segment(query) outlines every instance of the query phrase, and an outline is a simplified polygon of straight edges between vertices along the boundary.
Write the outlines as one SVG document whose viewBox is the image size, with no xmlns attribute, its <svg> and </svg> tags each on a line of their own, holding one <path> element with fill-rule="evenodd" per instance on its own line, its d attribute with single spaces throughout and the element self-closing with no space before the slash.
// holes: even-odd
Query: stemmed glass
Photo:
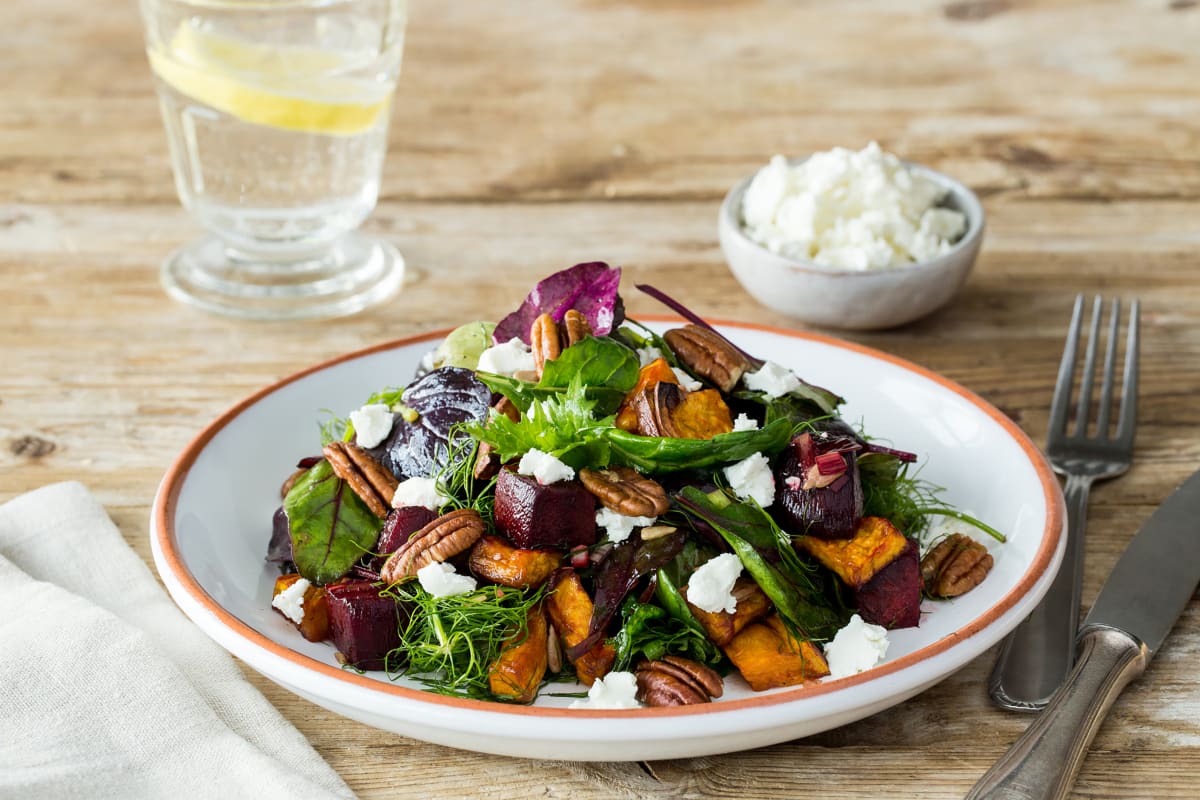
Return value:
<svg viewBox="0 0 1200 800">
<path fill-rule="evenodd" d="M 396 293 L 402 281 L 405 261 L 391 244 L 356 231 L 375 206 L 387 143 L 391 100 L 400 70 L 406 19 L 406 0 L 141 0 L 147 51 L 166 128 L 177 192 L 183 205 L 208 234 L 175 250 L 162 265 L 161 278 L 170 296 L 213 312 L 250 319 L 290 319 L 337 316 L 356 312 Z"/>
</svg>

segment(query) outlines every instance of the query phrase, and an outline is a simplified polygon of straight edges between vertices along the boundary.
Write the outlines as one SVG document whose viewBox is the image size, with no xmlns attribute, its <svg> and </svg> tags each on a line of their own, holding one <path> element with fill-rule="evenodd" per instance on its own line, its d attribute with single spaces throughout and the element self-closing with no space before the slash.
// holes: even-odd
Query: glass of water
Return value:
<svg viewBox="0 0 1200 800">
<path fill-rule="evenodd" d="M 291 319 L 338 316 L 355 312 L 395 294 L 403 279 L 404 261 L 394 246 L 356 231 L 375 206 L 386 148 L 391 100 L 400 69 L 406 19 L 406 0 L 141 0 L 147 51 L 166 128 L 177 192 L 183 205 L 209 234 L 174 251 L 162 265 L 162 282 L 171 296 L 216 313 L 251 319 Z"/>
</svg>

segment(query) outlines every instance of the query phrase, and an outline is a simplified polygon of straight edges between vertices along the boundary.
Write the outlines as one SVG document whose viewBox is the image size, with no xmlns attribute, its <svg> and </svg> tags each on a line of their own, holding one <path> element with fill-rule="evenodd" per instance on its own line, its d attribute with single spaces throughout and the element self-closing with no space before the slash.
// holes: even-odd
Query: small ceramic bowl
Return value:
<svg viewBox="0 0 1200 800">
<path fill-rule="evenodd" d="M 985 223 L 983 208 L 975 194 L 964 185 L 944 175 L 918 165 L 907 164 L 909 169 L 930 179 L 949 190 L 941 206 L 962 212 L 967 217 L 967 230 L 948 252 L 931 260 L 896 267 L 858 271 L 826 267 L 774 253 L 750 239 L 741 225 L 742 198 L 754 175 L 748 176 L 730 189 L 719 211 L 718 230 L 722 251 L 735 277 L 755 299 L 772 309 L 814 325 L 851 330 L 881 329 L 901 325 L 926 315 L 947 304 L 964 283 L 976 259 L 983 239 Z"/>
</svg>

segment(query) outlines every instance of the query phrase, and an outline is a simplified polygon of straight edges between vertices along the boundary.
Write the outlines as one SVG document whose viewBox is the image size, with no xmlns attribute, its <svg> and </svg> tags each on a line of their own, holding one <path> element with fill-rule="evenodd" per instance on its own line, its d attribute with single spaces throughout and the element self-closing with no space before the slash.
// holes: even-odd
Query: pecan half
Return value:
<svg viewBox="0 0 1200 800">
<path fill-rule="evenodd" d="M 711 668 L 688 659 L 668 654 L 661 659 L 642 663 L 635 670 L 638 689 L 637 698 L 649 706 L 676 706 L 711 702 L 711 698 L 719 698 L 723 693 L 722 678 Z"/>
<path fill-rule="evenodd" d="M 550 672 L 554 674 L 560 673 L 562 669 L 563 656 L 558 636 L 553 624 L 548 624 L 547 651 L 547 667 Z"/>
<path fill-rule="evenodd" d="M 993 557 L 982 544 L 963 534 L 954 533 L 944 539 L 929 551 L 921 561 L 921 573 L 924 589 L 930 596 L 948 598 L 962 595 L 982 582 L 993 566 Z"/>
<path fill-rule="evenodd" d="M 281 485 L 280 494 L 281 498 L 286 499 L 288 494 L 295 484 L 304 474 L 308 472 L 308 467 L 297 468 Z"/>
<path fill-rule="evenodd" d="M 664 489 L 660 484 L 628 467 L 620 466 L 611 466 L 604 469 L 581 469 L 578 477 L 588 491 L 596 497 L 603 506 L 617 513 L 628 516 L 656 517 L 666 513 L 670 506 Z"/>
<path fill-rule="evenodd" d="M 410 536 L 406 543 L 389 557 L 381 570 L 381 579 L 390 584 L 415 576 L 418 570 L 432 563 L 441 563 L 471 548 L 485 532 L 485 524 L 475 509 L 459 509 L 438 517 Z"/>
<path fill-rule="evenodd" d="M 386 517 L 390 507 L 390 502 L 399 482 L 390 471 L 374 459 L 365 451 L 355 444 L 347 442 L 333 442 L 323 448 L 323 453 L 337 476 L 343 479 L 374 513 L 381 518 Z"/>
<path fill-rule="evenodd" d="M 570 309 L 564 315 L 561 326 L 561 344 L 564 349 L 577 343 L 593 333 L 585 316 L 580 312 L 574 309 Z"/>
<path fill-rule="evenodd" d="M 723 337 L 714 331 L 689 323 L 682 328 L 668 330 L 663 337 L 677 357 L 692 373 L 707 379 L 724 392 L 730 392 L 748 369 L 752 366 L 751 362 Z"/>
<path fill-rule="evenodd" d="M 537 375 L 539 379 L 542 375 L 545 363 L 558 357 L 561 353 L 562 348 L 558 324 L 549 313 L 543 313 L 533 321 L 530 332 L 530 342 Z"/>
</svg>

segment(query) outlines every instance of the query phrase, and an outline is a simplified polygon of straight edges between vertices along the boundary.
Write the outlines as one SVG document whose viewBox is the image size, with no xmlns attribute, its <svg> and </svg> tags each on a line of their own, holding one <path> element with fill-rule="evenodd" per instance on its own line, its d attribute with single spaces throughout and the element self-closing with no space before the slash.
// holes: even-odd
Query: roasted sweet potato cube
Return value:
<svg viewBox="0 0 1200 800">
<path fill-rule="evenodd" d="M 693 615 L 705 630 L 710 640 L 719 646 L 724 646 L 749 624 L 765 616 L 771 609 L 771 602 L 753 579 L 744 577 L 735 582 L 733 594 L 737 600 L 735 612 L 729 613 L 723 611 L 709 612 L 688 603 Z M 680 590 L 686 599 L 687 586 Z"/>
<path fill-rule="evenodd" d="M 880 571 L 867 583 L 856 591 L 855 595 L 859 613 L 865 621 L 890 629 L 918 626 L 920 619 L 920 607 L 922 592 L 918 545 L 910 539 L 907 548 L 894 560 Z"/>
<path fill-rule="evenodd" d="M 710 439 L 717 435 L 732 432 L 733 426 L 731 414 L 719 391 L 712 388 L 700 391 L 688 393 L 671 412 L 671 420 L 680 438 L 697 439 Z"/>
<path fill-rule="evenodd" d="M 750 624 L 739 633 L 722 649 L 754 691 L 795 685 L 830 674 L 829 668 L 819 648 L 809 641 L 799 641 L 790 635 L 776 614 L 762 622 Z"/>
<path fill-rule="evenodd" d="M 641 368 L 637 382 L 626 396 L 616 415 L 615 427 L 631 432 L 637 432 L 639 426 L 638 415 L 632 404 L 633 399 L 643 390 L 660 382 L 679 384 L 678 379 L 668 363 L 664 358 L 659 358 Z"/>
<path fill-rule="evenodd" d="M 822 564 L 840 577 L 847 585 L 857 590 L 867 583 L 882 569 L 898 557 L 907 547 L 908 539 L 886 519 L 881 517 L 863 517 L 856 528 L 855 535 L 849 539 L 823 539 L 812 536 L 805 536 L 799 540 L 801 546 Z"/>
<path fill-rule="evenodd" d="M 544 609 L 539 604 L 530 610 L 525 631 L 517 631 L 505 645 L 496 661 L 491 666 L 489 672 L 489 687 L 492 693 L 498 697 L 520 703 L 530 703 L 534 700 L 547 668 L 547 647 L 548 625 Z"/>
<path fill-rule="evenodd" d="M 470 555 L 470 569 L 477 576 L 493 583 L 512 588 L 529 588 L 539 586 L 547 580 L 559 566 L 562 560 L 562 552 L 551 550 L 517 548 L 502 538 L 494 536 L 484 536 L 474 546 Z"/>
<path fill-rule="evenodd" d="M 305 590 L 302 606 L 304 612 L 301 622 L 296 626 L 304 638 L 309 641 L 317 642 L 326 640 L 330 636 L 327 596 L 324 587 L 311 585 Z M 277 578 L 274 585 L 273 598 L 294 584 L 301 576 L 297 574 L 286 574 Z"/>
<path fill-rule="evenodd" d="M 555 576 L 552 591 L 547 597 L 546 607 L 550 620 L 568 650 L 583 641 L 588 635 L 594 608 L 593 602 L 584 589 L 578 575 L 571 569 L 561 571 Z M 602 640 L 573 662 L 579 680 L 589 687 L 598 677 L 606 675 L 611 669 L 615 658 L 615 650 Z"/>
</svg>

